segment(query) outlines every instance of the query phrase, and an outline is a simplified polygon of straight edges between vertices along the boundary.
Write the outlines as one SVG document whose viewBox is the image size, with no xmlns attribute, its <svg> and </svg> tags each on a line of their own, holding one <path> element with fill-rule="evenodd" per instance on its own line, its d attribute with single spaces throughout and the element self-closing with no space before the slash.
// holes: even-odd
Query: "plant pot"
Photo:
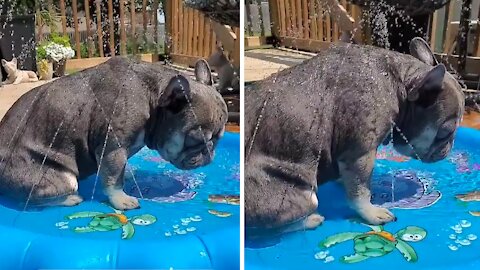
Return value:
<svg viewBox="0 0 480 270">
<path fill-rule="evenodd" d="M 51 63 L 45 60 L 37 62 L 37 66 L 40 80 L 51 80 L 53 77 L 54 70 L 52 61 Z"/>
<path fill-rule="evenodd" d="M 58 61 L 55 61 L 53 63 L 53 69 L 55 77 L 61 77 L 65 75 L 66 61 L 66 59 L 63 59 L 57 62 Z"/>
</svg>

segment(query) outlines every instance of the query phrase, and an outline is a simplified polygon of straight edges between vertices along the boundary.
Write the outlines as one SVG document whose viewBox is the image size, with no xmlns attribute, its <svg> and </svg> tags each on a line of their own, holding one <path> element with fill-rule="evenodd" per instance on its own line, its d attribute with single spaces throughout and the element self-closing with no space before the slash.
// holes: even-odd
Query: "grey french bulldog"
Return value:
<svg viewBox="0 0 480 270">
<path fill-rule="evenodd" d="M 370 202 L 371 192 L 369 187 L 377 149 L 384 142 L 389 142 L 392 136 L 395 149 L 402 154 L 428 163 L 444 159 L 451 149 L 456 131 L 464 111 L 464 97 L 459 84 L 443 65 L 438 63 L 426 42 L 418 37 L 410 42 L 411 56 L 374 47 L 349 44 L 338 44 L 299 65 L 284 70 L 261 81 L 245 91 L 245 219 L 247 232 L 254 235 L 257 230 L 279 233 L 304 229 L 314 229 L 325 220 L 318 212 L 317 187 L 327 181 L 335 180 L 343 184 L 349 203 L 363 220 L 371 224 L 383 224 L 397 219 L 389 210 L 374 205 Z M 403 138 L 401 133 L 406 137 L 414 151 Z"/>
<path fill-rule="evenodd" d="M 22 96 L 7 113 L 0 123 L 0 193 L 36 205 L 59 205 L 72 206 L 80 203 L 82 199 L 77 193 L 79 181 L 98 172 L 102 180 L 103 189 L 112 206 L 121 210 L 140 207 L 137 199 L 126 194 L 123 189 L 125 167 L 128 159 L 145 146 L 159 152 L 162 157 L 178 168 L 186 170 L 209 164 L 212 160 L 217 142 L 222 137 L 227 119 L 227 107 L 221 95 L 210 85 L 201 83 L 205 78 L 191 79 L 172 69 L 159 65 L 116 57 L 100 65 L 54 81 L 36 88 Z M 208 72 L 195 72 L 200 75 L 211 76 Z"/>
</svg>

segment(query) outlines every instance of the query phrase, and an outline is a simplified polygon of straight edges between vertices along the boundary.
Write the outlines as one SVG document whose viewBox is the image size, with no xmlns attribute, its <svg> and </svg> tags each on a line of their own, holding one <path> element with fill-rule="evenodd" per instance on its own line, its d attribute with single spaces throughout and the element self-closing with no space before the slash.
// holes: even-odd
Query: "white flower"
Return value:
<svg viewBox="0 0 480 270">
<path fill-rule="evenodd" d="M 51 43 L 45 47 L 47 57 L 50 58 L 55 61 L 58 62 L 64 59 L 68 59 L 72 58 L 75 54 L 74 50 L 72 48 L 68 47 L 59 44 L 53 43 Z"/>
</svg>

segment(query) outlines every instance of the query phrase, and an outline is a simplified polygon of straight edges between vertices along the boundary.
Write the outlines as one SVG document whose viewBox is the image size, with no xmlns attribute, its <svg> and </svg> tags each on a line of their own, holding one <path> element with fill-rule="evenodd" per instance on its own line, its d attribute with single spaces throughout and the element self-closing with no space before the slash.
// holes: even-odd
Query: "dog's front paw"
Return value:
<svg viewBox="0 0 480 270">
<path fill-rule="evenodd" d="M 134 197 L 128 195 L 123 192 L 122 193 L 118 193 L 109 197 L 109 200 L 112 205 L 115 209 L 122 210 L 128 210 L 138 208 L 140 207 L 138 200 Z"/>
<path fill-rule="evenodd" d="M 372 206 L 362 208 L 358 210 L 358 212 L 363 219 L 368 223 L 372 225 L 382 225 L 389 222 L 394 221 L 396 221 L 396 217 L 388 210 L 387 209 L 371 205 Z"/>
</svg>

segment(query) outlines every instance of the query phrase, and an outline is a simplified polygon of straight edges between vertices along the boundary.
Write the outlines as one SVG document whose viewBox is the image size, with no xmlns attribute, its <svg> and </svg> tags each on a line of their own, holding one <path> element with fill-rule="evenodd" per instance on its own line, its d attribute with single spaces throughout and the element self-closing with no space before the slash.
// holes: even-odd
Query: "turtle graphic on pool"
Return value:
<svg viewBox="0 0 480 270">
<path fill-rule="evenodd" d="M 98 232 L 105 231 L 111 231 L 121 229 L 122 233 L 121 238 L 124 239 L 129 239 L 133 237 L 135 230 L 134 225 L 144 226 L 152 224 L 156 222 L 156 217 L 149 214 L 145 214 L 128 218 L 122 211 L 115 210 L 115 213 L 110 213 L 96 212 L 90 211 L 78 212 L 64 217 L 69 220 L 81 218 L 92 218 L 87 226 L 79 227 L 74 228 L 73 230 L 78 233 Z"/>
<path fill-rule="evenodd" d="M 349 240 L 353 240 L 355 253 L 353 255 L 343 256 L 340 260 L 345 263 L 356 263 L 370 258 L 383 256 L 391 252 L 396 249 L 401 253 L 408 262 L 416 262 L 418 257 L 415 251 L 407 242 L 417 242 L 423 240 L 428 233 L 422 228 L 414 226 L 409 226 L 401 230 L 394 234 L 383 230 L 383 226 L 368 226 L 373 230 L 364 233 L 358 232 L 346 232 L 337 234 L 329 237 L 318 244 L 322 248 L 328 248 L 332 246 Z"/>
</svg>

